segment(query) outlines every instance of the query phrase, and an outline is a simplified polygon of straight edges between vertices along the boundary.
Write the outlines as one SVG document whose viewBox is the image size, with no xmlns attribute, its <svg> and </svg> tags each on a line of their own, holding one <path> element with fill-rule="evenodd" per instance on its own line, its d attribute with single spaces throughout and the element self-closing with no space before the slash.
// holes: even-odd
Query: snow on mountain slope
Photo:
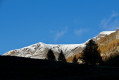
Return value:
<svg viewBox="0 0 119 80">
<path fill-rule="evenodd" d="M 103 31 L 99 33 L 100 34 L 92 39 L 95 41 L 100 40 L 100 38 L 106 36 L 107 35 L 111 35 L 109 34 L 113 33 L 117 31 Z"/>
<path fill-rule="evenodd" d="M 100 34 L 109 35 L 112 33 L 116 32 L 114 31 L 102 31 L 104 32 L 100 32 Z"/>
<path fill-rule="evenodd" d="M 72 56 L 73 56 L 80 53 L 84 49 L 86 45 L 85 45 L 90 39 L 89 40 L 82 44 L 68 44 L 64 45 L 63 43 L 63 45 L 59 44 L 61 45 L 47 44 L 40 42 L 36 44 L 30 45 L 30 46 L 19 49 L 13 50 L 8 52 L 2 55 L 5 55 L 18 56 L 25 57 L 36 58 L 41 59 L 45 59 L 47 54 L 50 48 L 54 53 L 55 57 L 56 55 L 56 60 L 58 57 L 60 52 L 63 51 L 64 54 L 66 58 Z M 104 31 L 102 32 L 97 36 L 93 38 L 92 39 L 96 41 L 100 39 L 100 38 L 106 36 L 104 35 L 108 35 L 116 31 Z"/>
<path fill-rule="evenodd" d="M 30 46 L 19 49 L 13 50 L 8 52 L 2 55 L 20 56 L 25 57 L 37 58 L 41 59 L 45 59 L 46 58 L 46 54 L 47 54 L 49 49 L 51 49 L 54 53 L 57 58 L 58 56 L 58 55 L 61 51 L 62 50 L 66 57 L 71 56 L 73 52 L 74 55 L 74 52 L 78 54 L 80 52 L 79 49 L 77 53 L 77 51 L 74 51 L 80 48 L 81 49 L 85 47 L 85 44 L 74 44 L 60 45 L 46 44 L 41 42 Z"/>
</svg>

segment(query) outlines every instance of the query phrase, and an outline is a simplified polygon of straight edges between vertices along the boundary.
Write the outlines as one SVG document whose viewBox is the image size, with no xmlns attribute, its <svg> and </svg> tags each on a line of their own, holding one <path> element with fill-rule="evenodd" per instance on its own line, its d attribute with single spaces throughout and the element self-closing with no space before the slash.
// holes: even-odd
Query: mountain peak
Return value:
<svg viewBox="0 0 119 80">
<path fill-rule="evenodd" d="M 19 56 L 26 57 L 34 58 L 45 59 L 47 54 L 50 49 L 51 49 L 56 57 L 56 59 L 57 59 L 60 52 L 62 51 L 66 58 L 71 57 L 69 56 L 73 56 L 82 52 L 86 45 L 90 39 L 84 43 L 80 44 L 46 44 L 42 42 L 37 43 L 23 48 L 10 51 L 2 55 L 4 55 Z M 103 31 L 99 33 L 99 35 L 91 39 L 95 40 L 93 41 L 98 41 L 103 37 L 106 35 L 111 35 L 109 34 L 113 33 L 117 31 Z"/>
<path fill-rule="evenodd" d="M 103 31 L 101 32 L 100 33 L 100 34 L 109 35 L 112 33 L 116 32 L 114 31 Z"/>
</svg>

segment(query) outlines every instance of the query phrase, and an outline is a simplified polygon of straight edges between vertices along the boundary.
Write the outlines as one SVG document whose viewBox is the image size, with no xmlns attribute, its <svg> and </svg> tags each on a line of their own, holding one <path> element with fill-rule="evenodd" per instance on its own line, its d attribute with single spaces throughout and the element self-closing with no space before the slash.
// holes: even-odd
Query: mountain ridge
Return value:
<svg viewBox="0 0 119 80">
<path fill-rule="evenodd" d="M 73 56 L 82 52 L 82 50 L 83 50 L 90 39 L 88 40 L 84 43 L 80 44 L 55 44 L 57 45 L 53 44 L 47 44 L 40 42 L 26 47 L 19 49 L 9 51 L 6 53 L 2 55 L 6 55 L 15 56 L 26 57 L 35 58 L 42 59 L 46 59 L 46 56 L 49 50 L 50 49 L 51 49 L 56 57 L 56 59 L 57 59 L 60 52 L 63 51 L 64 54 L 66 58 L 71 57 L 69 56 Z M 97 37 L 91 38 L 95 41 L 101 40 L 99 39 L 106 36 L 107 35 L 111 35 L 109 34 L 113 33 L 117 31 L 102 31 L 104 32 L 100 32 L 99 35 L 95 36 Z"/>
</svg>

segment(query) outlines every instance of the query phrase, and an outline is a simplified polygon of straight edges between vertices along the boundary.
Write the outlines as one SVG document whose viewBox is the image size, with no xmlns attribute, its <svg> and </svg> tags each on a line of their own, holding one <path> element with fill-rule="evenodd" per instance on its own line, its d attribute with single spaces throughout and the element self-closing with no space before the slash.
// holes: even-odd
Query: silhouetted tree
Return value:
<svg viewBox="0 0 119 80">
<path fill-rule="evenodd" d="M 64 55 L 62 51 L 61 51 L 58 58 L 58 61 L 61 61 L 66 62 L 65 56 Z"/>
<path fill-rule="evenodd" d="M 85 50 L 84 48 L 82 57 L 85 63 L 88 64 L 94 65 L 94 64 L 98 63 L 102 63 L 102 59 L 100 55 L 100 52 L 98 50 L 98 45 L 94 42 L 96 41 L 93 41 L 92 39 L 90 40 L 89 41 L 86 45 Z"/>
<path fill-rule="evenodd" d="M 76 55 L 75 57 L 74 55 L 73 62 L 73 63 L 77 63 Z"/>
<path fill-rule="evenodd" d="M 55 60 L 56 61 L 55 55 L 54 54 L 52 50 L 50 49 L 47 54 L 47 59 L 50 60 Z"/>
</svg>

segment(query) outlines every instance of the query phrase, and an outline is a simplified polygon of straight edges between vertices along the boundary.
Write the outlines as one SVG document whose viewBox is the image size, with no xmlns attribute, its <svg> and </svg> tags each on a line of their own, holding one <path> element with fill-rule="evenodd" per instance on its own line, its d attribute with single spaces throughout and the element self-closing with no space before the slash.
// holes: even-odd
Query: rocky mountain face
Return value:
<svg viewBox="0 0 119 80">
<path fill-rule="evenodd" d="M 109 35 L 107 35 L 103 37 L 98 41 L 97 42 L 97 43 L 99 47 L 98 48 L 100 51 L 101 56 L 104 61 L 106 61 L 116 57 L 119 55 L 119 30 L 116 30 L 116 31 L 112 33 Z"/>
<path fill-rule="evenodd" d="M 2 55 L 18 56 L 23 57 L 27 57 L 41 59 L 46 59 L 46 56 L 49 50 L 51 49 L 53 52 L 56 58 L 57 59 L 58 59 L 59 53 L 62 51 L 65 56 L 67 59 L 76 55 L 80 54 L 83 50 L 90 39 L 84 43 L 80 44 L 75 44 L 59 45 L 47 44 L 40 42 L 36 44 L 30 45 L 32 46 L 25 47 L 20 49 L 12 50 Z M 98 49 L 102 52 L 100 53 L 104 60 L 106 59 L 104 58 L 109 58 L 109 56 L 113 54 L 118 51 L 119 51 L 119 46 L 118 48 L 119 44 L 118 43 L 119 39 L 118 41 L 119 37 L 119 30 L 115 30 L 117 31 L 104 31 L 102 32 L 97 36 L 93 38 L 92 39 L 98 44 L 99 48 Z M 107 49 L 104 51 L 105 48 L 107 48 L 107 43 L 108 45 L 108 47 L 113 45 L 113 47 L 109 48 L 109 50 Z M 117 43 L 116 44 L 116 41 L 114 45 L 113 43 L 116 39 Z"/>
<path fill-rule="evenodd" d="M 57 59 L 60 52 L 62 51 L 64 54 L 66 58 L 70 56 L 74 56 L 72 55 L 80 53 L 85 46 L 85 44 L 78 44 L 64 45 L 56 45 L 41 43 L 41 42 L 30 46 L 19 49 L 13 50 L 8 52 L 2 55 L 20 56 L 21 57 L 28 57 L 32 58 L 45 59 L 47 54 L 50 49 L 52 50 L 56 58 Z"/>
</svg>

